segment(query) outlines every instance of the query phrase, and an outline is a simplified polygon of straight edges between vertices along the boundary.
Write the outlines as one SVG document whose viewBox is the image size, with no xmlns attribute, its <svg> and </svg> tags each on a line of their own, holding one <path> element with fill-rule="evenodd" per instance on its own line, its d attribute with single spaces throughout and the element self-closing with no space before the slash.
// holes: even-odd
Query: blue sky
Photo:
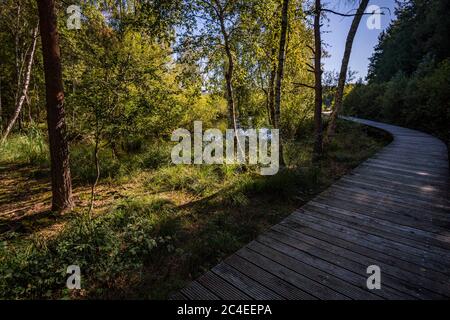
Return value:
<svg viewBox="0 0 450 320">
<path fill-rule="evenodd" d="M 381 7 L 387 7 L 391 10 L 391 14 L 387 13 L 381 16 L 381 30 L 370 30 L 366 24 L 368 16 L 363 17 L 353 44 L 353 48 L 349 66 L 350 69 L 357 72 L 356 79 L 361 77 L 364 79 L 367 74 L 367 68 L 369 63 L 369 59 L 372 55 L 374 46 L 378 43 L 378 37 L 382 30 L 384 30 L 395 17 L 394 12 L 395 3 L 394 0 L 370 0 L 369 5 L 377 5 Z M 339 71 L 345 44 L 346 37 L 352 21 L 353 17 L 342 17 L 330 13 L 327 15 L 329 22 L 324 19 L 323 34 L 323 41 L 327 45 L 326 49 L 331 57 L 323 59 L 324 67 L 326 71 Z M 348 0 L 331 0 L 325 3 L 327 8 L 336 11 L 346 13 L 350 10 L 357 7 L 357 0 L 352 6 Z"/>
</svg>

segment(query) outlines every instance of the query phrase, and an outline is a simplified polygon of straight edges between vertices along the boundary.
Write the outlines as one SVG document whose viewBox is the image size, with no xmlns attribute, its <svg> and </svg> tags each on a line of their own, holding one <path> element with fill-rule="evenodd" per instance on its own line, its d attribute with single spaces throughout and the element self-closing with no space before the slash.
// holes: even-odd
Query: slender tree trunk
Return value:
<svg viewBox="0 0 450 320">
<path fill-rule="evenodd" d="M 314 30 L 315 47 L 314 50 L 314 64 L 315 86 L 315 110 L 314 114 L 315 132 L 315 139 L 313 153 L 313 160 L 315 161 L 321 156 L 322 152 L 323 127 L 322 118 L 323 89 L 322 84 L 322 71 L 321 60 L 322 56 L 321 41 L 321 0 L 315 0 Z"/>
<path fill-rule="evenodd" d="M 225 72 L 226 86 L 227 97 L 228 115 L 228 122 L 230 127 L 237 129 L 236 108 L 235 109 L 234 91 L 232 81 L 234 69 L 234 63 L 231 51 L 227 43 L 225 47 L 227 58 L 228 65 Z"/>
<path fill-rule="evenodd" d="M 275 105 L 274 101 L 275 97 L 275 83 L 277 71 L 275 62 L 272 67 L 272 68 L 269 81 L 268 96 L 268 105 L 270 113 L 270 124 L 274 125 L 275 113 Z"/>
<path fill-rule="evenodd" d="M 24 82 L 22 86 L 22 91 L 20 96 L 16 103 L 15 110 L 12 117 L 7 126 L 3 135 L 1 142 L 3 144 L 6 140 L 18 118 L 21 112 L 24 102 L 27 97 L 29 85 L 31 77 L 31 72 L 34 59 L 37 38 L 38 26 L 33 31 L 33 38 L 31 48 L 28 53 L 27 65 L 25 73 Z"/>
<path fill-rule="evenodd" d="M 275 104 L 274 108 L 275 112 L 274 119 L 274 126 L 276 129 L 280 129 L 281 103 L 282 89 L 282 82 L 284 74 L 284 70 L 286 51 L 286 43 L 288 23 L 288 16 L 289 0 L 283 0 L 281 19 L 281 27 L 279 48 L 278 63 L 276 82 L 275 91 Z M 282 144 L 281 133 L 280 135 L 280 165 L 284 166 L 285 164 L 283 154 L 283 142 Z"/>
<path fill-rule="evenodd" d="M 3 124 L 2 111 L 3 113 L 2 106 L 2 93 L 1 89 L 2 91 L 1 75 L 0 76 L 0 135 L 2 134 L 3 130 Z"/>
<path fill-rule="evenodd" d="M 88 211 L 88 215 L 91 220 L 92 218 L 92 210 L 94 209 L 95 195 L 95 190 L 100 178 L 100 170 L 99 149 L 100 135 L 99 122 L 97 118 L 96 125 L 95 141 L 94 154 L 94 158 L 96 174 L 96 178 L 91 187 L 91 196 L 90 205 Z"/>
<path fill-rule="evenodd" d="M 225 51 L 227 59 L 227 66 L 225 71 L 226 89 L 227 95 L 228 117 L 228 125 L 236 130 L 237 130 L 237 122 L 236 109 L 235 105 L 233 84 L 232 84 L 234 69 L 234 61 L 229 40 L 229 36 L 225 26 L 225 20 L 222 9 L 218 3 L 218 17 L 222 34 L 224 38 L 224 43 Z"/>
<path fill-rule="evenodd" d="M 39 20 L 44 64 L 46 91 L 46 98 L 47 118 L 51 163 L 52 189 L 52 211 L 62 212 L 69 210 L 73 207 L 72 191 L 72 187 L 69 162 L 69 153 L 66 132 L 64 105 L 64 97 L 59 42 L 59 38 L 57 30 L 57 20 L 55 12 L 55 5 L 54 0 L 38 0 Z"/>
<path fill-rule="evenodd" d="M 344 55 L 342 61 L 338 83 L 338 86 L 335 94 L 334 101 L 334 106 L 330 121 L 327 130 L 326 142 L 329 143 L 335 135 L 336 125 L 336 121 L 338 116 L 341 111 L 342 106 L 343 94 L 346 81 L 348 66 L 349 62 L 354 39 L 361 20 L 364 12 L 368 4 L 369 0 L 361 0 L 360 4 L 354 17 L 349 31 L 347 37 L 345 47 Z"/>
<path fill-rule="evenodd" d="M 16 21 L 15 38 L 15 58 L 16 80 L 16 88 L 17 88 L 15 92 L 15 103 L 17 106 L 18 96 L 20 91 L 21 83 L 21 73 L 19 53 L 19 44 L 20 40 L 19 35 L 19 31 L 21 26 L 20 22 L 21 10 L 21 6 L 19 1 L 17 4 L 17 17 Z"/>
</svg>

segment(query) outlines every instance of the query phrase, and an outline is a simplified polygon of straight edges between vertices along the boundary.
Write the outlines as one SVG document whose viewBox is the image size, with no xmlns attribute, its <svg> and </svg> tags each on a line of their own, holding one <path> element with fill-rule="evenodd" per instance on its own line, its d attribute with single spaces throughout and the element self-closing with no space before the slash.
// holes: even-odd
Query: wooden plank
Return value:
<svg viewBox="0 0 450 320">
<path fill-rule="evenodd" d="M 379 300 L 380 298 L 389 299 L 401 299 L 399 298 L 411 299 L 410 295 L 404 294 L 394 289 L 384 286 L 382 290 L 370 291 L 366 285 L 367 278 L 366 269 L 348 260 L 346 265 L 341 259 L 341 264 L 337 263 L 337 259 L 332 263 L 328 262 L 322 255 L 318 258 L 303 251 L 299 250 L 295 247 L 287 245 L 280 241 L 267 235 L 263 235 L 258 237 L 254 247 L 257 252 L 262 252 L 269 257 L 280 263 L 290 263 L 295 266 L 299 266 L 302 262 L 301 270 L 311 269 L 310 274 L 326 282 L 327 286 L 353 299 L 364 300 Z"/>
<path fill-rule="evenodd" d="M 257 241 L 250 243 L 249 248 L 264 256 L 293 270 L 299 272 L 307 277 L 328 287 L 350 298 L 354 299 L 375 300 L 380 299 L 380 297 L 371 293 L 364 287 L 365 281 L 354 283 L 350 283 L 345 280 L 345 275 L 352 277 L 358 276 L 356 274 L 352 274 L 338 266 L 332 265 L 321 259 L 317 259 L 312 256 L 304 256 L 303 259 L 298 259 L 298 253 L 292 248 L 290 251 L 288 247 L 280 248 L 284 245 L 281 243 L 275 244 L 273 239 L 263 235 L 257 238 Z"/>
<path fill-rule="evenodd" d="M 418 183 L 415 181 L 407 180 L 399 179 L 401 178 L 395 179 L 389 178 L 388 176 L 382 175 L 362 175 L 355 172 L 352 172 L 346 176 L 348 177 L 359 178 L 368 181 L 375 181 L 379 182 L 386 183 L 393 186 L 399 186 L 413 192 L 422 192 L 427 193 L 444 198 L 447 196 L 447 192 L 441 188 L 440 188 L 429 183 Z"/>
<path fill-rule="evenodd" d="M 351 184 L 355 184 L 375 188 L 378 190 L 389 191 L 390 194 L 397 194 L 402 197 L 405 196 L 409 198 L 418 199 L 430 203 L 430 202 L 439 204 L 445 209 L 446 206 L 449 213 L 450 209 L 449 203 L 444 198 L 444 192 L 438 192 L 439 189 L 424 183 L 420 186 L 414 186 L 402 183 L 386 180 L 368 177 L 364 178 L 356 176 L 352 176 L 348 176 L 339 180 Z"/>
<path fill-rule="evenodd" d="M 370 234 L 376 235 L 386 239 L 394 241 L 416 248 L 420 251 L 424 249 L 438 257 L 443 257 L 446 261 L 450 263 L 450 256 L 448 256 L 448 252 L 450 249 L 450 244 L 440 243 L 438 242 L 431 245 L 432 237 L 420 237 L 414 234 L 407 232 L 397 227 L 392 227 L 386 223 L 381 223 L 378 221 L 359 214 L 353 214 L 347 211 L 341 210 L 337 211 L 330 207 L 322 208 L 319 204 L 309 203 L 303 207 L 306 214 L 311 213 L 312 216 L 322 218 L 326 220 L 331 220 L 345 226 Z"/>
<path fill-rule="evenodd" d="M 445 144 L 431 136 L 417 131 L 361 119 L 345 118 L 350 120 L 382 129 L 391 133 L 394 138 L 390 144 L 300 209 L 215 267 L 179 293 L 178 298 L 267 299 L 414 299 L 450 299 L 450 183 L 448 175 L 448 158 Z M 368 265 L 378 265 L 382 270 L 382 290 L 369 291 L 366 286 Z"/>
<path fill-rule="evenodd" d="M 197 281 L 216 295 L 222 299 L 227 300 L 251 300 L 250 296 L 247 295 L 218 276 L 210 271 L 209 271 L 197 279 Z"/>
<path fill-rule="evenodd" d="M 181 290 L 181 293 L 189 299 L 192 300 L 218 300 L 219 298 L 214 294 L 196 281 L 193 281 L 186 287 Z"/>
<path fill-rule="evenodd" d="M 395 168 L 405 169 L 409 169 L 414 171 L 431 172 L 429 173 L 435 174 L 441 176 L 445 170 L 449 170 L 447 166 L 443 166 L 431 165 L 429 163 L 425 164 L 418 164 L 414 162 L 412 163 L 405 163 L 407 162 L 402 163 L 396 160 L 394 164 L 392 161 L 377 159 L 370 159 L 365 162 L 367 165 L 367 163 L 371 164 L 371 163 L 384 166 L 389 165 Z"/>
<path fill-rule="evenodd" d="M 427 257 L 427 252 L 423 251 L 422 255 L 419 255 L 409 252 L 409 248 L 402 246 L 373 235 L 367 235 L 354 229 L 349 228 L 327 221 L 319 219 L 315 219 L 296 213 L 284 221 L 296 221 L 309 227 L 321 231 L 326 231 L 334 233 L 339 237 L 358 243 L 369 248 L 383 252 L 389 255 L 398 257 L 403 260 L 411 262 L 423 267 L 447 274 L 450 274 L 450 271 L 447 266 L 439 261 L 437 262 Z"/>
<path fill-rule="evenodd" d="M 326 242 L 330 246 L 335 245 L 348 250 L 367 257 L 376 259 L 397 268 L 411 272 L 436 282 L 447 283 L 449 279 L 449 277 L 443 273 L 425 268 L 416 264 L 403 260 L 398 257 L 389 255 L 382 251 L 381 251 L 361 245 L 357 240 L 355 241 L 351 238 L 344 239 L 340 237 L 335 236 L 333 232 L 330 233 L 329 230 L 321 230 L 313 229 L 294 221 L 285 220 L 277 226 L 285 227 L 291 230 L 320 240 Z"/>
<path fill-rule="evenodd" d="M 365 162 L 359 166 L 355 171 L 358 172 L 364 172 L 366 175 L 370 171 L 376 174 L 377 172 L 389 174 L 413 180 L 421 181 L 426 182 L 430 182 L 443 187 L 447 186 L 448 184 L 447 180 L 443 177 L 439 178 L 431 177 L 424 172 L 411 173 L 388 168 L 372 165 L 366 164 Z"/>
<path fill-rule="evenodd" d="M 436 215 L 445 220 L 447 220 L 447 210 L 440 208 L 438 204 L 434 204 L 427 202 L 413 199 L 405 196 L 401 196 L 393 194 L 386 192 L 382 192 L 373 188 L 352 185 L 339 181 L 330 188 L 340 189 L 355 193 L 364 194 L 374 198 L 374 200 L 382 199 L 384 200 L 388 200 L 397 206 L 407 207 L 409 206 L 414 209 L 419 210 L 423 210 L 428 213 Z"/>
<path fill-rule="evenodd" d="M 236 254 L 243 258 L 256 264 L 265 270 L 273 274 L 297 287 L 311 295 L 320 299 L 333 300 L 349 300 L 348 297 L 335 291 L 323 284 L 313 280 L 296 271 L 302 272 L 305 271 L 296 264 L 292 264 L 287 261 L 283 261 L 284 264 L 288 264 L 291 268 L 282 265 L 263 255 L 258 252 L 254 251 L 250 248 L 255 242 L 254 240 L 244 248 L 238 251 Z"/>
<path fill-rule="evenodd" d="M 317 233 L 313 232 L 314 237 L 304 230 L 300 232 L 280 224 L 272 227 L 269 233 L 278 233 L 282 235 L 276 238 L 284 242 L 286 236 L 297 240 L 296 245 L 306 243 L 313 247 L 327 251 L 333 257 L 337 255 L 361 264 L 366 266 L 373 265 L 379 265 L 384 274 L 389 275 L 393 282 L 398 282 L 408 286 L 414 286 L 423 287 L 446 296 L 450 296 L 450 278 L 441 274 L 432 274 L 424 272 L 420 272 L 415 268 L 411 268 L 402 261 L 394 259 L 381 253 L 374 252 L 362 247 L 355 247 L 350 243 L 339 241 L 336 245 L 332 243 L 333 239 L 324 235 L 317 237 Z M 320 251 L 311 251 L 312 254 L 322 252 Z M 321 240 L 324 238 L 329 241 Z"/>
<path fill-rule="evenodd" d="M 355 192 L 353 193 L 345 190 L 334 188 L 330 188 L 327 192 L 320 195 L 313 200 L 343 209 L 351 209 L 358 212 L 363 211 L 369 215 L 378 216 L 398 224 L 412 227 L 439 235 L 443 235 L 445 240 L 449 224 L 445 221 L 438 220 L 442 217 L 436 215 L 409 208 L 399 205 L 395 206 L 395 203 L 386 199 L 374 199 L 372 196 Z"/>
<path fill-rule="evenodd" d="M 279 295 L 261 285 L 257 282 L 251 279 L 235 269 L 224 263 L 221 263 L 211 269 L 212 271 L 237 288 L 251 297 L 255 299 L 264 300 L 282 300 L 283 298 Z"/>
<path fill-rule="evenodd" d="M 175 293 L 170 296 L 168 300 L 189 300 L 188 298 L 181 293 L 179 292 L 177 292 Z"/>
<path fill-rule="evenodd" d="M 447 216 L 450 211 L 450 206 L 443 198 L 419 193 L 417 192 L 413 193 L 408 190 L 403 189 L 398 186 L 394 187 L 391 187 L 386 184 L 383 185 L 381 182 L 377 182 L 363 181 L 362 179 L 358 179 L 347 177 L 340 179 L 336 185 L 342 186 L 346 186 L 350 188 L 356 188 L 375 191 L 379 193 L 387 194 L 399 201 L 409 202 L 411 204 L 422 207 L 432 207 L 433 211 L 437 213 L 441 213 L 444 217 Z"/>
<path fill-rule="evenodd" d="M 359 210 L 343 209 L 313 200 L 308 203 L 308 207 L 311 206 L 316 209 L 320 208 L 322 212 L 331 214 L 340 218 L 353 218 L 348 220 L 350 221 L 361 222 L 368 225 L 400 235 L 405 238 L 420 242 L 421 242 L 421 249 L 423 245 L 431 245 L 445 249 L 444 254 L 448 254 L 448 250 L 450 250 L 450 237 L 444 235 L 440 238 L 436 237 L 436 234 L 419 229 L 398 224 L 392 222 L 384 219 L 378 215 L 371 216 L 364 210 Z"/>
<path fill-rule="evenodd" d="M 235 254 L 225 260 L 224 263 L 229 265 L 247 276 L 260 283 L 274 292 L 287 299 L 294 300 L 316 300 L 315 297 L 305 292 L 285 281 L 270 273 L 265 271 L 259 267 Z"/>
</svg>

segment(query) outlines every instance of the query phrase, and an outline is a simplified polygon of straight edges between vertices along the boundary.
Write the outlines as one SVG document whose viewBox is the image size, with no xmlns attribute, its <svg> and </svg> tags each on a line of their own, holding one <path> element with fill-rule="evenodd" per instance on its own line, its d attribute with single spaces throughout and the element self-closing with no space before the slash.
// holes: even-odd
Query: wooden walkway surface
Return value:
<svg viewBox="0 0 450 320">
<path fill-rule="evenodd" d="M 450 299 L 450 223 L 449 172 L 446 146 L 439 140 L 424 133 L 399 127 L 360 119 L 348 118 L 352 120 L 390 132 L 394 138 L 393 142 L 287 218 L 226 259 L 173 296 L 172 299 L 231 299 Z M 367 268 L 372 265 L 380 266 L 381 273 L 381 289 L 369 290 L 366 284 L 368 276 Z"/>
</svg>

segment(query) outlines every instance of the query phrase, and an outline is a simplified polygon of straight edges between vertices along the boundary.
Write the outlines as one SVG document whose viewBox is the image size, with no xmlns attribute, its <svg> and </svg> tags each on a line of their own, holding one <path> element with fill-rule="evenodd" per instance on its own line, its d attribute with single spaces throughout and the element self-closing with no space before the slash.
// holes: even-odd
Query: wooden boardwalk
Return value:
<svg viewBox="0 0 450 320">
<path fill-rule="evenodd" d="M 417 131 L 370 121 L 348 118 L 352 120 L 391 132 L 394 138 L 393 142 L 294 213 L 200 277 L 172 297 L 174 299 L 346 299 L 450 299 L 450 211 L 447 148 L 442 142 L 431 136 Z M 381 270 L 381 290 L 368 290 L 366 283 L 368 276 L 367 267 L 371 265 L 378 265 Z"/>
</svg>

